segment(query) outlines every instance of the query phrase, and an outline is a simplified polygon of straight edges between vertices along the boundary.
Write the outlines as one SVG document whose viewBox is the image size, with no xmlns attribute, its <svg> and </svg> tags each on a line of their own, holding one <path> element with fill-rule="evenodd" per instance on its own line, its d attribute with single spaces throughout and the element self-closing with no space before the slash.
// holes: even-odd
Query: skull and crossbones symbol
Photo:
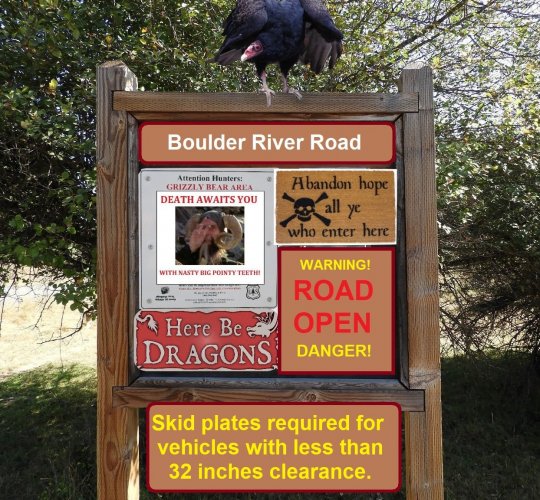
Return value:
<svg viewBox="0 0 540 500">
<path fill-rule="evenodd" d="M 331 220 L 321 215 L 316 212 L 316 205 L 321 201 L 328 198 L 327 192 L 323 192 L 316 200 L 310 198 L 304 197 L 296 199 L 296 200 L 286 193 L 283 193 L 282 198 L 293 203 L 294 212 L 295 213 L 279 223 L 282 227 L 286 227 L 293 219 L 297 218 L 302 222 L 309 222 L 313 216 L 317 217 L 325 226 L 329 226 L 331 224 Z"/>
</svg>

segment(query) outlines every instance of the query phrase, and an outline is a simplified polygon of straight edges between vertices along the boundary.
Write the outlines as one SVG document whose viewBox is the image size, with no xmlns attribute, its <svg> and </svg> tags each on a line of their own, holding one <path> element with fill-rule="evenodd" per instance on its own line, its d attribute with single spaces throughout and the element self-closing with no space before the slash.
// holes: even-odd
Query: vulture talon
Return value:
<svg viewBox="0 0 540 500">
<path fill-rule="evenodd" d="M 287 93 L 292 94 L 299 100 L 301 100 L 303 97 L 301 93 L 296 89 L 289 87 L 288 89 L 283 92 Z"/>
<path fill-rule="evenodd" d="M 275 92 L 268 87 L 267 82 L 267 75 L 265 71 L 263 70 L 260 75 L 261 80 L 262 84 L 261 89 L 259 89 L 259 92 L 264 93 L 266 94 L 267 106 L 268 107 L 270 107 L 272 102 L 272 98 L 275 94 Z"/>
<path fill-rule="evenodd" d="M 266 95 L 267 107 L 270 107 L 272 103 L 272 96 L 275 96 L 275 92 L 271 89 L 267 87 L 265 88 L 263 87 L 257 91 L 260 93 L 264 93 Z"/>
<path fill-rule="evenodd" d="M 284 94 L 285 93 L 292 94 L 299 100 L 301 100 L 303 97 L 299 90 L 296 89 L 288 86 L 289 85 L 285 85 L 283 89 Z"/>
</svg>

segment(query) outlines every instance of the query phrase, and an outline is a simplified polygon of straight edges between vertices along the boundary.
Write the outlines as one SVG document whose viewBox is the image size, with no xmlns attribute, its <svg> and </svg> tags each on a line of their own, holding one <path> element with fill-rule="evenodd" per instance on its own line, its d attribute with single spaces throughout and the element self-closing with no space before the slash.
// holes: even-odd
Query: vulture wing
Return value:
<svg viewBox="0 0 540 500">
<path fill-rule="evenodd" d="M 256 39 L 256 35 L 260 32 L 267 22 L 268 18 L 265 6 L 265 0 L 237 0 L 236 6 L 231 12 L 224 23 L 223 35 L 226 37 L 221 47 L 215 56 L 213 61 L 226 65 L 240 59 L 243 49 L 250 43 Z"/>
<path fill-rule="evenodd" d="M 317 74 L 322 71 L 327 61 L 329 61 L 329 68 L 332 68 L 342 52 L 342 43 L 343 35 L 335 25 L 322 0 L 300 0 L 304 9 L 306 24 L 304 44 L 304 51 L 301 57 L 301 61 L 305 64 L 310 65 L 311 69 Z"/>
</svg>

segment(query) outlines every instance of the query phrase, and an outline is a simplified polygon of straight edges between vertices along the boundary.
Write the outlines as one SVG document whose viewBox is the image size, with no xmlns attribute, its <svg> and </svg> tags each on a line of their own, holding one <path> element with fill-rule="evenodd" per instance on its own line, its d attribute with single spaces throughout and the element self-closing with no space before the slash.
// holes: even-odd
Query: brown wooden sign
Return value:
<svg viewBox="0 0 540 500">
<path fill-rule="evenodd" d="M 234 403 L 191 402 L 177 403 L 156 403 L 149 405 L 147 413 L 148 437 L 147 441 L 148 459 L 147 476 L 149 490 L 153 492 L 242 492 L 343 491 L 347 492 L 368 491 L 398 491 L 401 481 L 401 408 L 395 403 L 337 403 L 333 402 L 267 403 L 240 402 Z"/>
<path fill-rule="evenodd" d="M 395 161 L 395 128 L 393 123 L 370 122 L 288 122 L 174 122 L 144 123 L 139 128 L 139 157 L 142 164 L 288 164 L 296 163 L 309 164 L 378 164 L 389 165 Z"/>
<path fill-rule="evenodd" d="M 387 244 L 396 242 L 396 187 L 394 170 L 366 170 L 277 170 L 276 197 L 276 243 L 311 244 Z"/>
</svg>

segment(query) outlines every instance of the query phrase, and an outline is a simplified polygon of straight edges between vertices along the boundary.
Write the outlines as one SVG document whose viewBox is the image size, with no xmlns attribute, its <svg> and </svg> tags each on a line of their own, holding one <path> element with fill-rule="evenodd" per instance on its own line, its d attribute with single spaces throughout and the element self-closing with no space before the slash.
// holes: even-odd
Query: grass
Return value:
<svg viewBox="0 0 540 500">
<path fill-rule="evenodd" d="M 532 370 L 528 359 L 522 356 L 493 354 L 479 359 L 456 358 L 443 360 L 443 416 L 445 491 L 448 500 L 465 498 L 519 500 L 540 499 L 540 379 Z"/>
<path fill-rule="evenodd" d="M 443 420 L 444 442 L 445 495 L 448 500 L 477 499 L 531 500 L 540 498 L 540 378 L 530 371 L 527 358 L 522 356 L 493 354 L 475 359 L 460 357 L 443 360 Z M 92 499 L 96 497 L 95 474 L 95 426 L 96 382 L 94 370 L 72 365 L 64 369 L 48 367 L 12 376 L 0 382 L 0 498 L 7 500 L 42 499 Z M 405 498 L 404 491 L 394 495 L 318 494 L 149 494 L 144 485 L 145 472 L 141 470 L 141 499 L 158 499 L 220 500 L 237 498 L 244 500 L 319 499 L 390 499 Z M 144 470 L 144 437 L 141 431 L 141 465 Z"/>
<path fill-rule="evenodd" d="M 95 372 L 91 369 L 72 366 L 68 368 L 42 368 L 12 376 L 0 382 L 0 433 L 1 437 L 0 466 L 0 498 L 7 500 L 38 499 L 95 499 L 96 383 Z"/>
</svg>

